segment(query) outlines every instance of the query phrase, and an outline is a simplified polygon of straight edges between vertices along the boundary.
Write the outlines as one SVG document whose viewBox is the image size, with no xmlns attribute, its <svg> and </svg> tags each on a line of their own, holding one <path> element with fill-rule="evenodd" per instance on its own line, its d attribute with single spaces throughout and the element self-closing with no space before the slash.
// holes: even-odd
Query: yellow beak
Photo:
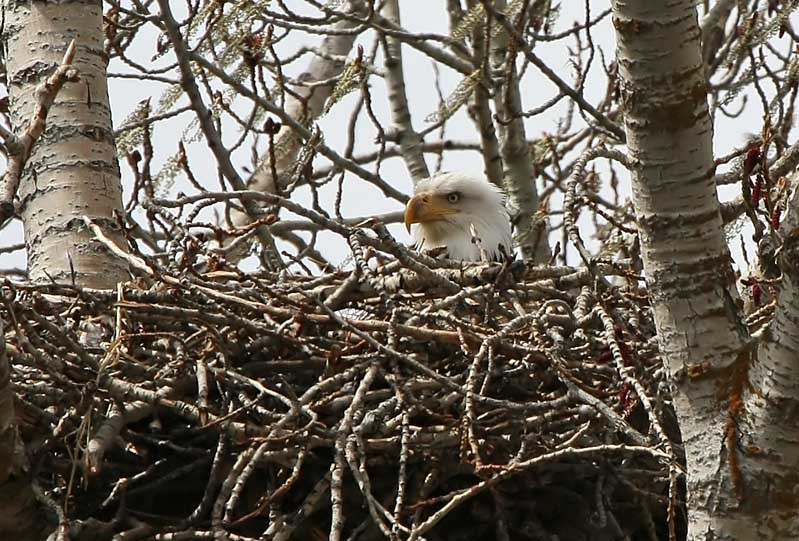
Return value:
<svg viewBox="0 0 799 541">
<path fill-rule="evenodd" d="M 404 222 L 409 233 L 410 232 L 411 224 L 435 221 L 444 219 L 447 216 L 460 212 L 451 206 L 443 197 L 426 192 L 422 192 L 413 196 L 407 204 L 404 215 Z"/>
</svg>

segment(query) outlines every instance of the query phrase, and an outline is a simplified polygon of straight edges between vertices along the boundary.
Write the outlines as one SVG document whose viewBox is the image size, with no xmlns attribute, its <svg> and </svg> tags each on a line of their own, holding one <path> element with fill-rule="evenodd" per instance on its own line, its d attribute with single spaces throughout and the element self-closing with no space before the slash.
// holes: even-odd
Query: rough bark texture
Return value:
<svg viewBox="0 0 799 541">
<path fill-rule="evenodd" d="M 100 2 L 87 0 L 63 2 L 20 2 L 5 0 L 3 4 L 5 19 L 3 38 L 6 54 L 11 115 L 14 131 L 19 132 L 24 128 L 37 102 L 36 88 L 58 66 L 72 38 L 78 43 L 74 64 L 81 80 L 63 86 L 49 113 L 46 130 L 35 146 L 22 176 L 19 195 L 21 216 L 24 224 L 30 277 L 37 281 L 75 282 L 88 287 L 110 287 L 127 276 L 124 261 L 112 257 L 85 226 L 82 218 L 85 214 L 108 231 L 116 230 L 112 212 L 122 210 L 120 176 L 116 158 L 105 72 L 108 59 L 103 51 L 102 12 Z"/>
<path fill-rule="evenodd" d="M 479 25 L 473 30 L 472 41 L 475 62 L 481 63 L 483 82 L 476 85 L 469 111 L 471 117 L 480 134 L 484 170 L 487 180 L 504 189 L 503 180 L 503 166 L 495 127 L 489 102 L 491 98 L 489 90 L 489 83 L 491 79 L 490 68 L 490 58 L 486 59 L 489 52 L 486 48 L 490 45 L 486 39 L 486 29 L 484 25 Z M 468 7 L 472 7 L 475 3 L 471 2 Z"/>
<path fill-rule="evenodd" d="M 754 539 L 799 539 L 799 494 L 796 490 L 799 480 L 799 376 L 796 364 L 799 340 L 799 238 L 796 234 L 799 226 L 799 193 L 795 181 L 780 230 L 786 238 L 777 260 L 783 275 L 778 287 L 778 301 L 772 321 L 763 333 L 756 360 L 752 365 L 744 406 L 745 417 L 741 418 L 741 449 L 752 450 L 741 464 L 741 490 L 760 520 L 752 522 Z"/>
<path fill-rule="evenodd" d="M 353 30 L 358 27 L 356 22 L 343 19 L 334 24 L 335 30 L 340 33 L 327 36 L 318 49 L 324 52 L 325 56 L 313 55 L 301 79 L 313 81 L 322 81 L 331 79 L 339 75 L 344 67 L 344 60 L 350 52 L 359 34 Z M 300 87 L 291 89 L 300 99 L 289 93 L 285 94 L 285 110 L 291 117 L 304 124 L 313 121 L 322 113 L 326 101 L 332 92 L 334 84 L 322 86 Z M 301 137 L 293 131 L 291 127 L 283 125 L 275 138 L 275 161 L 274 168 L 279 178 L 288 171 L 295 160 L 303 142 Z M 278 186 L 272 176 L 272 169 L 269 158 L 266 156 L 247 183 L 249 189 L 263 191 L 269 193 L 278 193 Z M 357 13 L 362 5 L 360 2 L 348 2 L 341 10 L 348 13 Z M 250 219 L 243 213 L 234 213 L 234 220 L 237 225 L 248 223 Z M 286 183 L 288 178 L 281 181 Z"/>
<path fill-rule="evenodd" d="M 396 138 L 403 151 L 403 157 L 414 183 L 429 176 L 429 171 L 421 148 L 422 138 L 414 131 L 406 93 L 402 57 L 401 42 L 395 37 L 387 36 L 385 42 L 385 57 L 386 79 L 389 90 L 392 123 Z M 384 12 L 385 17 L 397 25 L 401 24 L 399 0 L 388 0 L 385 5 Z"/>
<path fill-rule="evenodd" d="M 660 343 L 674 389 L 674 400 L 685 446 L 689 497 L 689 539 L 777 539 L 767 525 L 780 513 L 760 508 L 756 499 L 747 495 L 741 474 L 749 459 L 740 450 L 741 398 L 751 357 L 746 328 L 740 323 L 735 280 L 724 235 L 713 176 L 712 126 L 707 107 L 705 78 L 695 3 L 689 0 L 662 3 L 645 0 L 615 0 L 613 5 L 628 148 L 635 165 L 632 172 L 633 195 L 643 250 L 643 256 Z"/>
<path fill-rule="evenodd" d="M 14 405 L 14 396 L 10 381 L 10 364 L 6 353 L 4 340 L 0 340 L 0 539 L 12 539 L 16 541 L 39 541 L 45 538 L 47 534 L 54 526 L 47 514 L 36 499 L 30 480 L 30 470 L 25 452 L 17 430 Z M 4 335 L 2 323 L 0 325 L 0 336 Z"/>
<path fill-rule="evenodd" d="M 518 76 L 514 59 L 509 60 L 507 47 L 508 37 L 506 32 L 501 31 L 494 38 L 492 49 L 493 65 L 496 75 L 494 83 L 496 115 L 503 121 L 498 123 L 499 140 L 504 174 L 504 185 L 513 214 L 513 219 L 516 231 L 516 240 L 524 259 L 543 263 L 549 259 L 550 253 L 546 236 L 536 224 L 536 214 L 540 205 L 535 182 L 535 174 L 526 135 Z M 504 9 L 506 2 L 496 2 L 497 9 Z"/>
<path fill-rule="evenodd" d="M 105 73 L 107 61 L 102 44 L 102 3 L 91 0 L 56 2 L 23 2 L 4 0 L 2 4 L 4 19 L 3 40 L 8 78 L 9 108 L 14 132 L 18 134 L 25 130 L 38 103 L 37 89 L 58 66 L 71 42 L 75 40 L 77 46 L 73 66 L 78 70 L 80 80 L 63 85 L 50 109 L 45 130 L 34 146 L 21 177 L 19 192 L 19 211 L 24 225 L 30 278 L 36 281 L 54 281 L 96 288 L 110 288 L 127 276 L 126 264 L 111 255 L 86 226 L 83 217 L 87 216 L 104 228 L 119 245 L 125 245 L 117 235 L 113 212 L 122 210 L 120 175 L 116 157 Z M 17 431 L 7 357 L 2 349 L 0 358 L 0 538 L 37 541 L 45 538 L 55 525 L 36 497 L 26 456 Z"/>
</svg>

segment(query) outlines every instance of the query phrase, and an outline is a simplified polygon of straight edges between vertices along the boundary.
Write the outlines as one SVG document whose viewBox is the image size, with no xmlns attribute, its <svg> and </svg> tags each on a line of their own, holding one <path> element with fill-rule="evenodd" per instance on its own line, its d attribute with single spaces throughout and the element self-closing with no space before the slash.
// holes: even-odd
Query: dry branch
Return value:
<svg viewBox="0 0 799 541">
<path fill-rule="evenodd" d="M 29 157 L 34 144 L 45 130 L 47 115 L 61 88 L 68 81 L 75 81 L 78 77 L 77 71 L 71 66 L 77 48 L 74 39 L 68 47 L 60 65 L 56 69 L 36 91 L 38 102 L 32 117 L 24 131 L 19 137 L 6 130 L 2 135 L 4 144 L 9 153 L 7 169 L 0 183 L 0 223 L 5 221 L 15 213 L 14 203 L 23 169 Z"/>
</svg>

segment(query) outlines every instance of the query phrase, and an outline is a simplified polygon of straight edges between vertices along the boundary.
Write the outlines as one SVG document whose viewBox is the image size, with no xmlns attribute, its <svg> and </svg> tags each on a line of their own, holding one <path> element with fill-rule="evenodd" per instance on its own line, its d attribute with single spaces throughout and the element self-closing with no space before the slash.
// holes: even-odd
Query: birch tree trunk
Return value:
<svg viewBox="0 0 799 541">
<path fill-rule="evenodd" d="M 786 213 L 779 231 L 787 233 L 776 262 L 782 273 L 778 289 L 778 301 L 772 321 L 761 337 L 756 359 L 751 365 L 743 395 L 743 407 L 745 416 L 740 419 L 740 448 L 748 452 L 740 462 L 741 476 L 741 493 L 756 508 L 743 517 L 756 539 L 799 539 L 799 493 L 796 488 L 799 480 L 799 422 L 796 415 L 799 410 L 799 372 L 796 361 L 799 350 L 799 238 L 796 234 L 799 229 L 799 188 L 794 177 L 792 194 L 787 202 Z"/>
<path fill-rule="evenodd" d="M 680 422 L 687 463 L 689 539 L 760 539 L 748 525 L 757 515 L 753 506 L 746 503 L 741 493 L 739 462 L 744 459 L 738 451 L 736 431 L 742 383 L 738 375 L 748 361 L 747 332 L 739 317 L 737 293 L 713 176 L 712 126 L 707 107 L 705 75 L 695 3 L 689 0 L 664 3 L 645 0 L 613 0 L 613 15 L 617 36 L 622 102 L 629 154 L 633 162 L 632 187 L 645 268 L 661 348 L 673 387 L 674 405 Z"/>
<path fill-rule="evenodd" d="M 98 288 L 112 287 L 127 276 L 125 262 L 110 255 L 83 223 L 82 216 L 86 215 L 103 228 L 120 246 L 125 244 L 112 232 L 117 230 L 112 213 L 122 210 L 120 175 L 116 157 L 106 79 L 107 57 L 103 49 L 102 3 L 94 0 L 78 0 L 67 2 L 22 2 L 3 0 L 5 23 L 3 32 L 12 124 L 16 134 L 23 130 L 37 104 L 36 88 L 59 64 L 69 43 L 75 38 L 78 47 L 73 63 L 81 80 L 64 85 L 49 112 L 45 132 L 34 146 L 21 177 L 19 193 L 20 211 L 24 226 L 30 278 L 35 281 L 54 281 Z"/>
<path fill-rule="evenodd" d="M 337 32 L 326 37 L 318 48 L 324 55 L 313 55 L 301 78 L 305 81 L 324 81 L 340 75 L 344 67 L 346 58 L 359 34 L 356 30 L 357 23 L 347 19 L 340 19 L 333 26 Z M 258 168 L 248 181 L 248 188 L 269 193 L 280 193 L 281 176 L 287 172 L 295 160 L 302 145 L 302 138 L 292 130 L 290 126 L 283 125 L 275 138 L 275 163 L 271 165 L 269 156 L 265 156 Z M 302 124 L 309 124 L 322 114 L 326 100 L 330 97 L 334 84 L 293 88 L 291 93 L 285 93 L 285 112 Z M 341 9 L 345 13 L 358 14 L 362 8 L 362 4 L 356 0 L 345 4 Z M 234 221 L 236 225 L 243 225 L 249 222 L 249 218 L 243 213 L 234 213 Z M 277 173 L 278 179 L 271 178 L 273 171 Z M 286 184 L 290 180 L 284 178 L 281 183 Z"/>
<path fill-rule="evenodd" d="M 509 37 L 506 31 L 502 30 L 493 39 L 491 55 L 494 73 L 494 86 L 496 115 L 501 120 L 498 124 L 500 151 L 503 167 L 504 185 L 513 214 L 513 220 L 516 232 L 516 240 L 524 259 L 540 263 L 548 261 L 550 257 L 550 252 L 546 234 L 546 225 L 538 220 L 539 201 L 532 158 L 527 140 L 515 55 L 509 59 L 508 42 Z M 496 1 L 496 7 L 501 10 L 506 8 L 506 1 Z"/>
<path fill-rule="evenodd" d="M 430 175 L 421 147 L 422 139 L 418 133 L 414 131 L 406 93 L 406 86 L 403 65 L 401 43 L 396 37 L 386 36 L 384 50 L 386 74 L 393 127 L 397 141 L 402 149 L 403 158 L 414 183 L 425 178 Z M 384 14 L 387 19 L 399 26 L 401 22 L 399 0 L 387 0 L 384 9 Z"/>
<path fill-rule="evenodd" d="M 19 210 L 24 226 L 30 278 L 35 281 L 54 281 L 96 288 L 109 288 L 127 277 L 125 262 L 111 255 L 86 226 L 82 217 L 87 216 L 103 228 L 118 245 L 123 245 L 112 213 L 122 211 L 120 175 L 116 157 L 107 88 L 106 69 L 108 60 L 103 48 L 102 3 L 95 0 L 75 0 L 68 2 L 2 0 L 4 25 L 2 37 L 5 55 L 12 129 L 18 135 L 25 130 L 39 102 L 38 88 L 59 65 L 70 43 L 75 39 L 76 51 L 73 63 L 79 74 L 79 81 L 64 84 L 49 110 L 45 131 L 34 145 L 20 176 Z M 10 367 L 4 348 L 0 348 L 0 538 L 21 541 L 37 541 L 45 539 L 54 526 L 53 520 L 36 497 L 30 469 L 16 426 L 13 395 L 9 380 Z"/>
<path fill-rule="evenodd" d="M 289 174 L 303 146 L 303 140 L 290 126 L 283 124 L 275 137 L 273 155 L 267 152 L 247 182 L 248 189 L 274 194 L 280 194 L 282 189 L 291 181 Z M 333 24 L 336 33 L 326 36 L 319 47 L 320 55 L 314 54 L 300 78 L 306 82 L 330 80 L 340 75 L 345 65 L 345 60 L 359 34 L 356 30 L 358 25 L 350 19 L 342 18 Z M 330 97 L 335 85 L 331 84 L 324 85 L 292 88 L 291 92 L 285 92 L 283 106 L 286 113 L 303 125 L 309 125 L 322 114 L 326 101 Z M 240 227 L 247 225 L 252 220 L 247 213 L 234 209 L 231 213 L 233 225 Z M 246 256 L 248 248 L 245 244 L 239 249 L 228 252 L 227 256 L 229 261 L 236 263 Z M 342 8 L 343 13 L 358 14 L 364 7 L 359 1 L 345 2 Z"/>
<path fill-rule="evenodd" d="M 31 473 L 24 447 L 17 430 L 14 405 L 14 396 L 10 380 L 10 365 L 6 351 L 4 340 L 0 340 L 0 539 L 8 539 L 16 541 L 39 541 L 45 539 L 54 526 L 53 517 L 49 517 L 45 510 L 37 500 L 30 478 Z M 0 324 L 0 338 L 4 334 Z"/>
</svg>

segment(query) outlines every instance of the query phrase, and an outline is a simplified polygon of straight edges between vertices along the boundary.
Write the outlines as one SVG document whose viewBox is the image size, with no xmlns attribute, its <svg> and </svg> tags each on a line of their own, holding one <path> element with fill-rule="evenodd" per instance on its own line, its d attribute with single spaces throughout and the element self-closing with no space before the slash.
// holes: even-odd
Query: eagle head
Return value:
<svg viewBox="0 0 799 541">
<path fill-rule="evenodd" d="M 480 261 L 480 247 L 474 240 L 476 236 L 489 259 L 499 259 L 502 255 L 501 244 L 505 253 L 512 253 L 512 239 L 510 218 L 504 204 L 504 196 L 501 190 L 489 182 L 456 172 L 438 173 L 416 184 L 413 196 L 406 206 L 404 217 L 405 225 L 409 232 L 413 223 L 413 236 L 417 249 L 424 250 L 445 247 L 451 260 Z"/>
</svg>

